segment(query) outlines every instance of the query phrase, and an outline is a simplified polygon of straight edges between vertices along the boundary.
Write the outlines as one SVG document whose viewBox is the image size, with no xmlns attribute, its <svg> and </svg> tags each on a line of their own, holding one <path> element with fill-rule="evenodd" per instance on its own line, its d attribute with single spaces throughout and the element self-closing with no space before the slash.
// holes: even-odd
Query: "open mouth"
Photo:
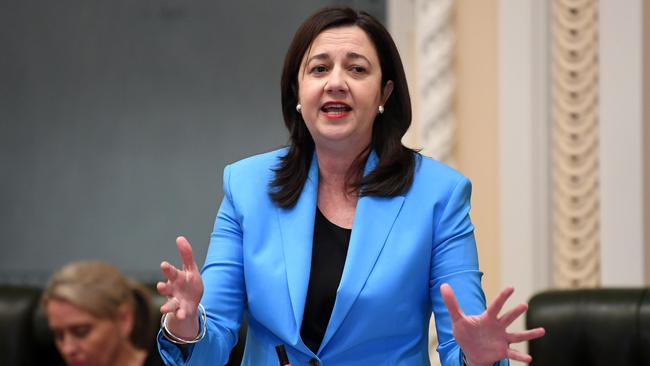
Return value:
<svg viewBox="0 0 650 366">
<path fill-rule="evenodd" d="M 325 113 L 327 117 L 334 118 L 339 118 L 344 116 L 348 114 L 352 109 L 350 106 L 344 103 L 328 102 L 321 107 L 321 111 Z"/>
</svg>

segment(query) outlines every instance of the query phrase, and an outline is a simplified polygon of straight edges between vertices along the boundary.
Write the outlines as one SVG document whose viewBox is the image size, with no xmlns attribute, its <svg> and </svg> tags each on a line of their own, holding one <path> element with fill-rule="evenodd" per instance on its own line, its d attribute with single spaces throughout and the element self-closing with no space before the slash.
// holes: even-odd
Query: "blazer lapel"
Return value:
<svg viewBox="0 0 650 366">
<path fill-rule="evenodd" d="M 293 314 L 296 322 L 297 336 L 299 337 L 300 328 L 303 316 L 311 265 L 312 247 L 318 183 L 318 166 L 314 153 L 306 182 L 296 205 L 288 209 L 278 208 L 278 214 L 282 238 L 282 244 L 288 285 Z"/>
<path fill-rule="evenodd" d="M 404 200 L 404 196 L 384 197 L 372 197 L 366 196 L 360 198 L 357 205 L 346 261 L 340 284 L 338 289 L 335 303 L 326 332 L 320 347 L 321 351 L 331 339 L 340 326 L 362 289 L 367 279 L 370 274 L 392 228 L 394 222 L 400 211 Z M 373 150 L 368 159 L 365 169 L 365 175 L 376 165 L 377 157 Z"/>
</svg>

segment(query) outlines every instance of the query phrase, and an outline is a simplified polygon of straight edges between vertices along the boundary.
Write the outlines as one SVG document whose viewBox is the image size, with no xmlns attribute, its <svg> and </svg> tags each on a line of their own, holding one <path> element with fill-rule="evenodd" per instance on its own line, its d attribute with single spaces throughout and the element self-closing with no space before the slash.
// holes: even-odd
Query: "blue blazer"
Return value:
<svg viewBox="0 0 650 366">
<path fill-rule="evenodd" d="M 315 355 L 302 341 L 300 331 L 309 280 L 318 182 L 318 165 L 314 154 L 306 182 L 297 203 L 290 209 L 279 208 L 268 196 L 268 186 L 274 175 L 273 171 L 286 148 L 245 159 L 226 167 L 224 173 L 224 197 L 218 212 L 202 274 L 205 290 L 202 300 L 207 312 L 207 335 L 203 340 L 189 348 L 186 360 L 174 344 L 159 336 L 159 349 L 169 365 L 224 365 L 236 341 L 242 313 L 248 317 L 248 332 L 242 365 L 278 365 L 275 345 L 284 344 L 292 365 L 305 365 L 314 358 L 324 365 L 429 365 L 428 346 L 428 326 L 432 310 L 435 316 L 440 356 L 443 366 L 462 365 L 462 354 L 452 335 L 450 318 L 439 291 L 441 283 L 449 283 L 454 289 L 461 307 L 468 314 L 478 314 L 485 310 L 485 298 L 480 283 L 482 274 L 479 270 L 473 228 L 469 217 L 471 185 L 460 173 L 429 158 L 418 156 L 413 184 L 405 194 L 393 197 L 362 197 L 358 200 L 347 257 L 330 320 L 320 348 Z M 365 167 L 366 174 L 376 165 L 377 157 L 371 152 Z"/>
</svg>

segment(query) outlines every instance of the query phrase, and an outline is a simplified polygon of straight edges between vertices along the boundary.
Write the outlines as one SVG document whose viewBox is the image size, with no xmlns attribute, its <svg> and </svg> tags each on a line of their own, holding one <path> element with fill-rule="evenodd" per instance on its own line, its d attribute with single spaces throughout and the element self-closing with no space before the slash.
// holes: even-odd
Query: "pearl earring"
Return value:
<svg viewBox="0 0 650 366">
<path fill-rule="evenodd" d="M 378 110 L 379 114 L 383 114 L 384 112 L 384 108 L 381 104 L 378 108 Z"/>
<path fill-rule="evenodd" d="M 299 102 L 296 106 L 296 111 L 299 113 L 301 113 L 301 105 Z"/>
</svg>

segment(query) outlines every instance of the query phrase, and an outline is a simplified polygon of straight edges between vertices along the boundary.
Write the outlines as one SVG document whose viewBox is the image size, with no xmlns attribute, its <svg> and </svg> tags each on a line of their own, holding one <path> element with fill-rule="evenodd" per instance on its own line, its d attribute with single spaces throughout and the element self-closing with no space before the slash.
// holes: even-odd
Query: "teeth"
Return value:
<svg viewBox="0 0 650 366">
<path fill-rule="evenodd" d="M 322 109 L 323 111 L 328 112 L 341 112 L 350 110 L 350 107 L 340 104 L 329 104 L 331 105 L 324 106 Z"/>
</svg>

